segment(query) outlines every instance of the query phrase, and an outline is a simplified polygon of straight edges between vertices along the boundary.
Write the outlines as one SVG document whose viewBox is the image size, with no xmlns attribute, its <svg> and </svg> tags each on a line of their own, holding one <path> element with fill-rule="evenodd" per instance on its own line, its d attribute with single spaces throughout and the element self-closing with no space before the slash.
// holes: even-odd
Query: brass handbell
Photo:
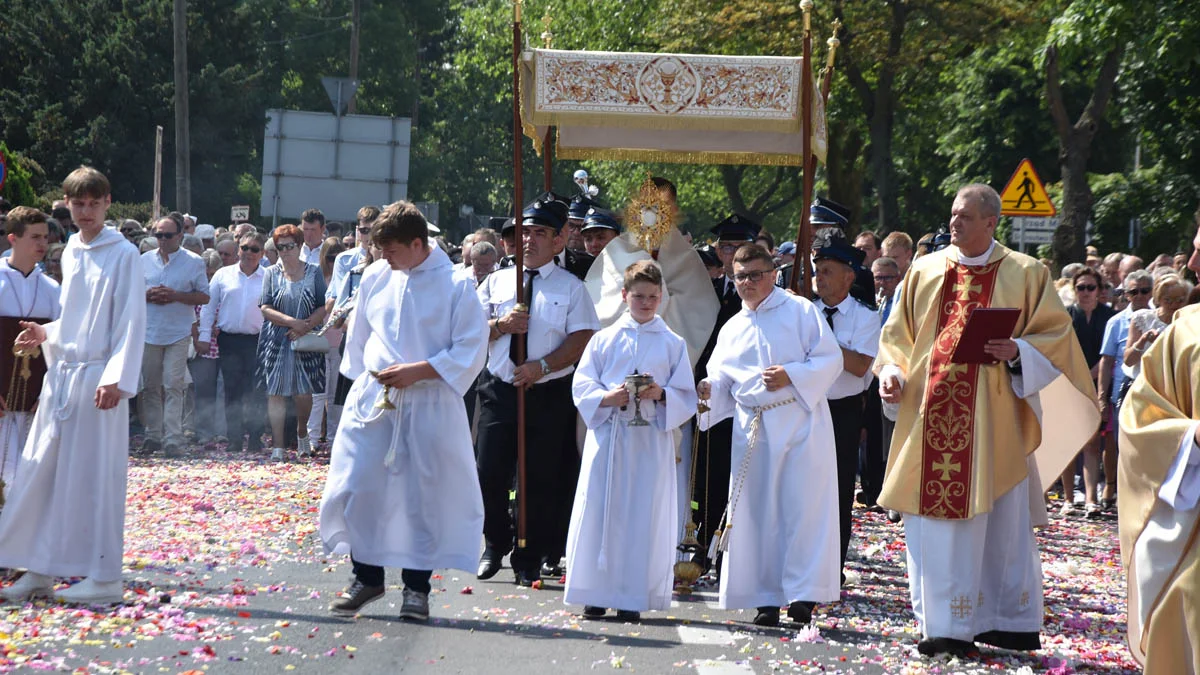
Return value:
<svg viewBox="0 0 1200 675">
<path fill-rule="evenodd" d="M 379 398 L 374 405 L 374 409 L 387 410 L 395 410 L 396 406 L 390 401 L 390 393 L 392 388 L 390 385 L 384 384 Z M 380 373 L 373 370 L 370 374 L 378 379 Z"/>
</svg>

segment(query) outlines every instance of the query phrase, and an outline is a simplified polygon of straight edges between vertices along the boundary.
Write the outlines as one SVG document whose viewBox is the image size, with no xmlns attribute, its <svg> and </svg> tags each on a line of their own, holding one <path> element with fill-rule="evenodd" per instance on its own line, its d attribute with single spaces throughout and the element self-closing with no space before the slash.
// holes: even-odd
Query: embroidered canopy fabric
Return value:
<svg viewBox="0 0 1200 675">
<path fill-rule="evenodd" d="M 538 145 L 551 125 L 557 128 L 556 155 L 563 159 L 597 159 L 699 163 L 800 165 L 802 152 L 801 79 L 803 60 L 797 57 L 760 57 L 538 50 L 523 53 L 521 78 L 523 131 Z M 813 131 L 813 153 L 824 162 L 827 146 L 823 104 L 814 84 Z"/>
</svg>

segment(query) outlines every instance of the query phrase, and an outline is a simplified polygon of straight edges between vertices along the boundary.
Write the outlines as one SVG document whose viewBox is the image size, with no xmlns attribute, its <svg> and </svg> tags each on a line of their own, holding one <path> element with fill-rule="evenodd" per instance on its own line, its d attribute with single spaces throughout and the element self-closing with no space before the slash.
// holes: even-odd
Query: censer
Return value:
<svg viewBox="0 0 1200 675">
<path fill-rule="evenodd" d="M 698 563 L 693 560 L 694 555 L 704 550 L 697 537 L 698 527 L 694 520 L 691 500 L 695 486 L 700 431 L 698 425 L 693 434 L 692 447 L 691 468 L 689 482 L 689 517 L 685 523 L 682 540 L 676 548 L 683 558 L 676 562 L 673 568 L 676 580 L 674 591 L 683 594 L 690 594 L 693 590 L 692 586 L 705 572 Z M 702 400 L 697 407 L 697 421 L 700 414 L 707 413 L 710 409 Z"/>
<path fill-rule="evenodd" d="M 375 409 L 384 410 L 395 410 L 396 406 L 390 401 L 390 393 L 392 388 L 390 385 L 384 384 L 380 395 L 374 406 Z M 371 371 L 370 374 L 378 380 L 380 373 L 376 371 Z"/>
</svg>

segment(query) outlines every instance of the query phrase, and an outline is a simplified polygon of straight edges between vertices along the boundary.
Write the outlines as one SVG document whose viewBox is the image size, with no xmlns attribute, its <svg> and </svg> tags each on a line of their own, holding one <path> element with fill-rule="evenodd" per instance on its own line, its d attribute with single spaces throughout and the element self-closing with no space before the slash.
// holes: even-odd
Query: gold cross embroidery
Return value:
<svg viewBox="0 0 1200 675">
<path fill-rule="evenodd" d="M 957 381 L 959 376 L 967 374 L 968 367 L 964 364 L 958 364 L 948 363 L 942 369 L 942 371 L 946 376 L 947 381 L 952 382 Z"/>
<path fill-rule="evenodd" d="M 952 453 L 941 453 L 943 459 L 939 462 L 935 462 L 931 467 L 933 471 L 942 473 L 940 480 L 945 481 L 950 480 L 952 473 L 958 473 L 961 469 L 961 464 L 956 461 L 952 461 Z"/>
<path fill-rule="evenodd" d="M 1020 607 L 1027 607 L 1029 604 L 1029 592 L 1023 592 L 1020 598 Z"/>
<path fill-rule="evenodd" d="M 973 278 L 971 275 L 966 275 L 963 280 L 955 284 L 954 287 L 955 292 L 962 296 L 968 296 L 973 293 L 978 293 L 982 291 L 982 284 L 972 284 Z"/>
<path fill-rule="evenodd" d="M 982 608 L 984 604 L 984 594 L 980 590 L 977 600 L 976 607 Z"/>
<path fill-rule="evenodd" d="M 950 607 L 953 617 L 961 619 L 970 616 L 972 612 L 972 605 L 969 596 L 963 595 L 959 595 L 951 603 Z"/>
</svg>

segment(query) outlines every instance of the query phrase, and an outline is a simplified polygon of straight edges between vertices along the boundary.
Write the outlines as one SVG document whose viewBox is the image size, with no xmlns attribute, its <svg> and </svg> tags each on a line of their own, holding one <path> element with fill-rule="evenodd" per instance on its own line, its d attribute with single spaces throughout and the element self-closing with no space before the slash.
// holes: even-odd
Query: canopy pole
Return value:
<svg viewBox="0 0 1200 675">
<path fill-rule="evenodd" d="M 813 103 L 811 14 L 813 7 L 813 0 L 801 0 L 800 6 L 804 16 L 803 50 L 802 55 L 801 94 L 802 136 L 801 149 L 802 161 L 802 208 L 796 243 L 796 254 L 801 263 L 793 272 L 790 286 L 791 290 L 807 298 L 811 298 L 812 290 L 811 276 L 812 278 L 810 210 L 813 196 L 815 163 L 812 162 L 812 117 Z M 804 279 L 803 287 L 799 284 Z"/>
<path fill-rule="evenodd" d="M 523 203 L 523 189 L 522 124 L 520 106 L 520 59 L 522 47 L 522 0 L 513 0 L 514 17 L 512 29 L 513 103 L 513 166 L 514 184 L 513 205 L 516 279 L 516 296 L 519 302 L 524 296 L 523 237 L 522 217 Z M 517 490 L 517 549 L 524 549 L 527 543 L 526 450 L 525 389 L 517 386 L 516 394 Z M 516 349 L 518 361 L 524 364 L 526 343 L 520 340 Z"/>
<path fill-rule="evenodd" d="M 840 20 L 835 19 L 832 23 L 833 31 L 831 36 L 827 41 L 829 52 L 821 86 L 821 94 L 825 109 L 828 110 L 828 102 L 831 89 L 831 84 L 835 68 L 835 61 L 837 49 L 840 45 L 840 40 L 837 36 L 842 24 Z M 817 159 L 814 154 L 808 158 L 806 169 L 815 177 L 817 165 Z"/>
<path fill-rule="evenodd" d="M 551 146 L 553 131 L 553 127 L 548 127 L 543 140 L 543 188 L 546 193 L 552 191 L 552 166 L 553 162 L 552 155 L 552 146 Z"/>
</svg>

